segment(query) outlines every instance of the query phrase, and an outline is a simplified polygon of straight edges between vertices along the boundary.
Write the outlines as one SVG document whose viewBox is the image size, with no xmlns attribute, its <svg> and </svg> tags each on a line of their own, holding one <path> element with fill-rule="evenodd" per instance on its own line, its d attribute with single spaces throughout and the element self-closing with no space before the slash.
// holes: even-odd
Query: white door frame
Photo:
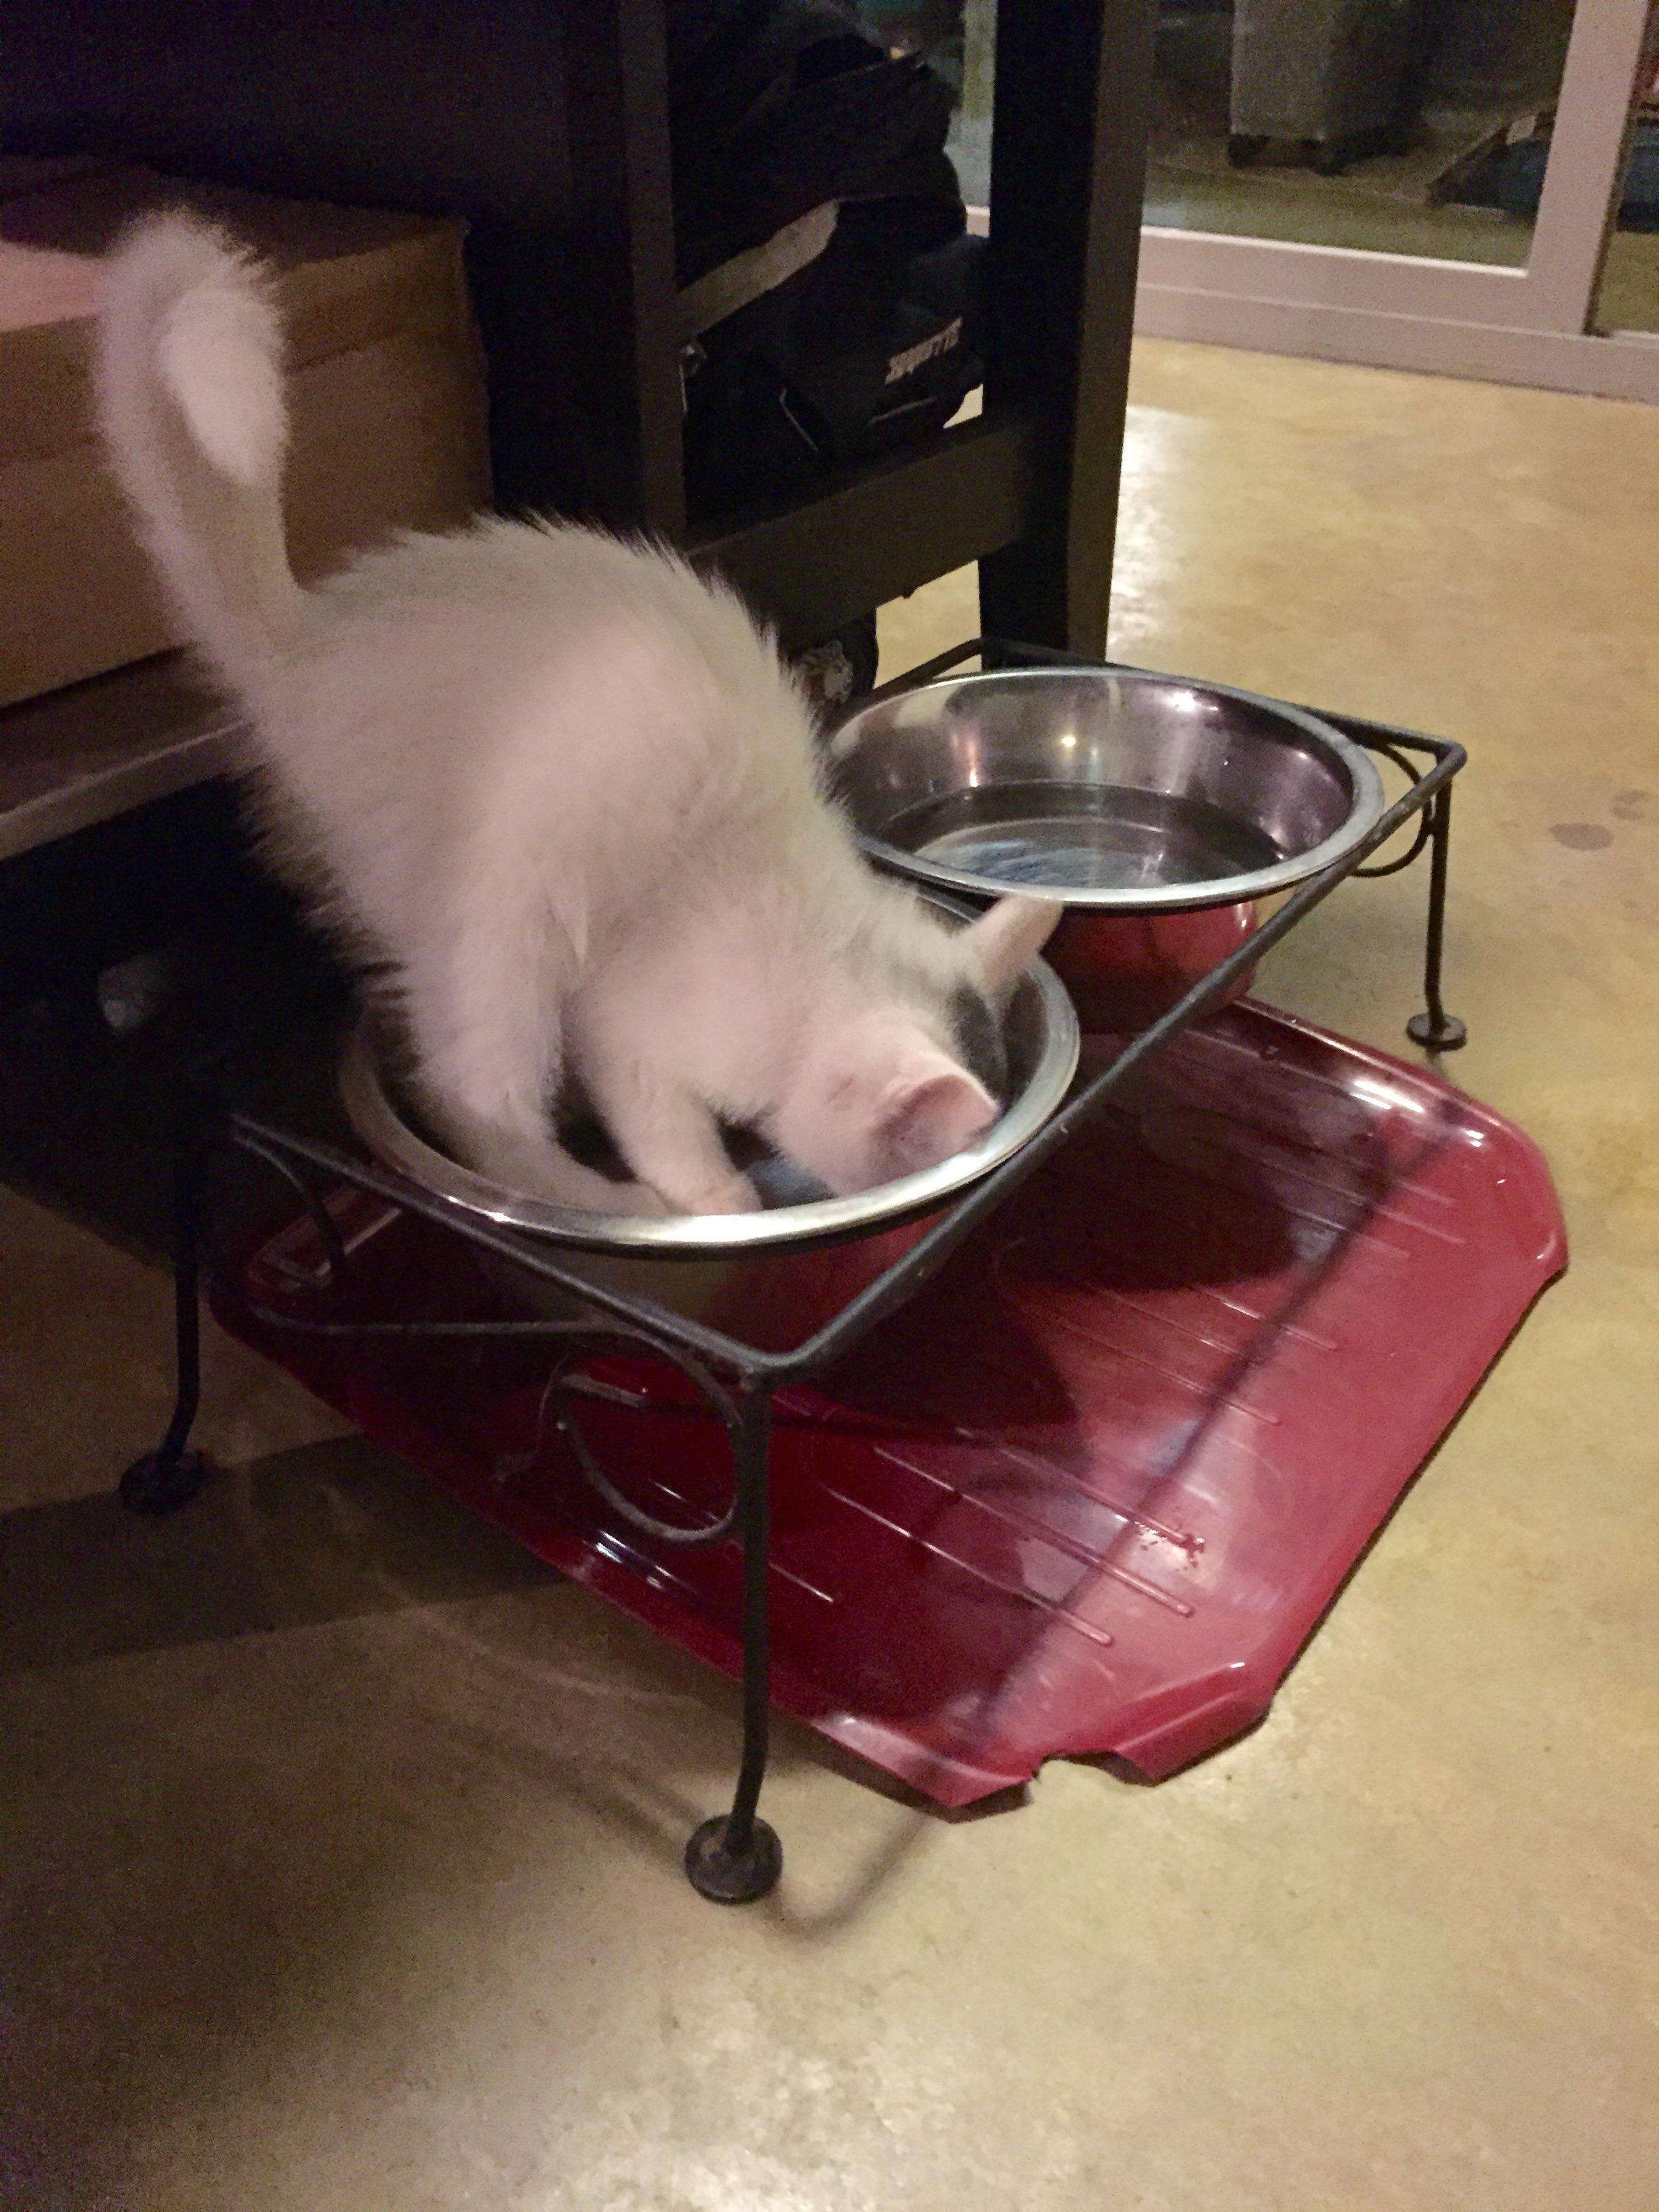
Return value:
<svg viewBox="0 0 1659 2212">
<path fill-rule="evenodd" d="M 1142 240 L 1136 330 L 1150 335 L 1659 401 L 1659 333 L 1591 334 L 1600 274 L 1622 183 L 1637 78 L 1646 48 L 1650 0 L 1578 0 L 1557 107 L 1550 159 L 1527 266 L 1517 270 L 1425 258 L 1145 227 Z"/>
</svg>

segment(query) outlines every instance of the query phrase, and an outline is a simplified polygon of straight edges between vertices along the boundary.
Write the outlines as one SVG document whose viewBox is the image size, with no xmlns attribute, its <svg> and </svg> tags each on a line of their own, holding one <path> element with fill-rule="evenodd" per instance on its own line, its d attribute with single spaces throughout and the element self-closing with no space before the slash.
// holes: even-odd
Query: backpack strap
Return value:
<svg viewBox="0 0 1659 2212">
<path fill-rule="evenodd" d="M 832 199 L 813 208 L 763 241 L 714 267 L 678 293 L 681 341 L 696 338 L 799 273 L 823 253 L 836 230 L 839 205 Z"/>
</svg>

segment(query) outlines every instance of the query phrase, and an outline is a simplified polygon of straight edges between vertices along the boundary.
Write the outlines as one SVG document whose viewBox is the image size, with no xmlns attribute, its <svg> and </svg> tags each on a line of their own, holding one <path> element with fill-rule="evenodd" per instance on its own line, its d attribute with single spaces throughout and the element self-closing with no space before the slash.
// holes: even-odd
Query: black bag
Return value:
<svg viewBox="0 0 1659 2212">
<path fill-rule="evenodd" d="M 824 203 L 902 198 L 960 214 L 960 191 L 945 147 L 952 97 L 945 85 L 916 58 L 890 57 L 826 0 L 670 0 L 667 9 L 669 106 L 680 283 L 686 284 Z"/>
<path fill-rule="evenodd" d="M 690 343 L 684 358 L 686 483 L 690 511 L 699 519 L 733 507 L 804 495 L 830 471 L 914 443 L 945 425 L 981 377 L 974 337 L 981 240 L 961 234 L 928 252 L 908 253 L 895 243 L 880 203 L 866 209 L 842 210 L 833 238 L 809 266 Z"/>
<path fill-rule="evenodd" d="M 889 56 L 819 0 L 672 0 L 668 15 L 678 260 L 682 291 L 686 494 L 693 520 L 808 496 L 829 473 L 915 443 L 942 428 L 982 378 L 976 339 L 981 240 L 968 235 L 959 185 L 945 149 L 952 100 L 949 88 L 919 59 Z M 798 659 L 807 688 L 823 705 L 842 705 L 874 685 L 878 652 L 874 612 Z"/>
<path fill-rule="evenodd" d="M 804 495 L 827 472 L 911 443 L 943 426 L 981 379 L 975 336 L 981 240 L 967 236 L 960 190 L 944 146 L 951 109 L 950 90 L 919 59 L 890 58 L 817 0 L 696 0 L 669 10 L 678 250 L 684 307 L 687 496 L 694 516 Z"/>
</svg>

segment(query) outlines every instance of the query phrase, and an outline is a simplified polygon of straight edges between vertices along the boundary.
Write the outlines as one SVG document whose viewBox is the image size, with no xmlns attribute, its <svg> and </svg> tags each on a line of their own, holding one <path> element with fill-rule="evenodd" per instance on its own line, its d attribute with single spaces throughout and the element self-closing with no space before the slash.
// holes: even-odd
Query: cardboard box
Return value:
<svg viewBox="0 0 1659 2212">
<path fill-rule="evenodd" d="M 179 643 L 95 440 L 89 371 L 99 255 L 137 212 L 186 204 L 219 219 L 272 266 L 289 339 L 293 436 L 284 495 L 291 553 L 300 574 L 314 576 L 399 527 L 445 527 L 489 501 L 484 373 L 462 276 L 459 227 L 424 219 L 294 202 L 176 183 L 137 168 L 85 167 L 21 191 L 14 162 L 0 194 L 0 707 L 100 673 Z"/>
</svg>

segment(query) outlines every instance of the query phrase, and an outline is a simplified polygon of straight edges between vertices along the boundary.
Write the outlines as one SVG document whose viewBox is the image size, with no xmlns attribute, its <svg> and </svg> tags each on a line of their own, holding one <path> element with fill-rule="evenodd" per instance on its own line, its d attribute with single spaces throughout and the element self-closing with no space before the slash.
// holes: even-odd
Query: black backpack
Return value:
<svg viewBox="0 0 1659 2212">
<path fill-rule="evenodd" d="M 959 185 L 945 149 L 951 94 L 921 60 L 890 57 L 822 0 L 676 0 L 668 11 L 677 246 L 683 318 L 687 494 L 694 518 L 807 493 L 827 472 L 911 443 L 943 426 L 981 379 L 975 333 L 981 240 L 968 236 Z"/>
<path fill-rule="evenodd" d="M 830 473 L 909 445 L 942 428 L 982 378 L 976 337 L 982 240 L 967 234 L 960 187 L 945 148 L 952 99 L 948 87 L 919 58 L 888 55 L 823 0 L 672 0 L 667 12 L 688 506 L 693 520 L 807 495 Z M 799 658 L 810 690 L 825 704 L 842 704 L 874 684 L 878 656 L 874 612 Z"/>
</svg>

